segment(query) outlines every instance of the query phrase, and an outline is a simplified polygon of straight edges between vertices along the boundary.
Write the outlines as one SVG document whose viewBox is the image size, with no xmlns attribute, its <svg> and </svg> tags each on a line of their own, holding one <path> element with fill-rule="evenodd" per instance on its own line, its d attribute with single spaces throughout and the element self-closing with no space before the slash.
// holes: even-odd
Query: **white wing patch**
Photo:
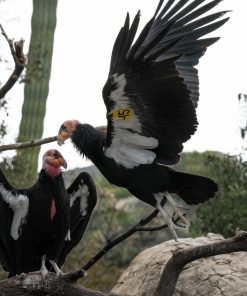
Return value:
<svg viewBox="0 0 247 296">
<path fill-rule="evenodd" d="M 124 89 L 127 83 L 127 81 L 125 77 L 125 73 L 118 76 L 118 74 L 114 74 L 113 76 L 114 82 L 117 86 L 115 90 L 111 91 L 110 95 L 110 99 L 114 102 L 114 111 L 110 112 L 112 113 L 116 112 L 118 110 L 131 110 L 130 103 L 130 99 L 126 96 L 125 95 Z M 118 117 L 118 119 L 115 117 L 113 120 L 114 128 L 125 129 L 130 129 L 138 133 L 141 133 L 141 124 L 138 118 L 134 113 L 132 109 L 133 113 L 131 117 L 128 117 L 126 121 L 124 117 Z"/>
<path fill-rule="evenodd" d="M 110 98 L 114 103 L 114 109 L 111 113 L 113 126 L 112 145 L 106 148 L 104 154 L 108 157 L 114 159 L 115 162 L 127 168 L 133 168 L 142 164 L 149 164 L 153 162 L 156 157 L 155 153 L 149 150 L 158 147 L 158 139 L 151 137 L 147 137 L 140 134 L 142 130 L 140 121 L 134 110 L 130 107 L 130 99 L 125 94 L 124 89 L 127 82 L 124 74 L 119 75 L 114 73 L 113 77 L 113 81 L 116 85 L 116 89 L 111 92 Z"/>
<path fill-rule="evenodd" d="M 71 194 L 70 203 L 70 207 L 72 207 L 77 198 L 80 198 L 80 213 L 83 215 L 81 216 L 86 216 L 87 214 L 88 202 L 88 198 L 89 194 L 88 187 L 87 185 L 83 184 L 83 181 L 81 186 L 80 184 L 77 191 L 73 192 L 73 194 Z"/>
<path fill-rule="evenodd" d="M 13 239 L 17 240 L 19 238 L 20 234 L 20 229 L 23 224 L 24 224 L 28 213 L 29 205 L 29 200 L 27 196 L 23 195 L 16 195 L 5 189 L 3 185 L 1 183 L 0 186 L 0 192 L 2 195 L 4 200 L 14 212 L 13 218 L 11 226 L 11 233 L 10 233 Z"/>
</svg>

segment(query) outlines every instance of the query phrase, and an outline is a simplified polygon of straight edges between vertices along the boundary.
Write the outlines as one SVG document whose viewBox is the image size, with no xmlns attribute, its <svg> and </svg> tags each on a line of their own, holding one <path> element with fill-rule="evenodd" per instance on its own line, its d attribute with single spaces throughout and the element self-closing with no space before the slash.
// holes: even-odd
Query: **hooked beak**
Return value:
<svg viewBox="0 0 247 296">
<path fill-rule="evenodd" d="M 64 144 L 64 141 L 58 138 L 57 139 L 57 143 L 60 147 L 61 146 Z"/>
<path fill-rule="evenodd" d="M 66 161 L 60 152 L 56 150 L 56 156 L 54 160 L 56 164 L 57 161 L 56 167 L 57 166 L 61 166 L 65 168 L 66 170 L 68 166 Z"/>
<path fill-rule="evenodd" d="M 67 169 L 68 166 L 66 161 L 64 160 L 66 159 L 63 159 L 64 161 L 62 165 L 63 168 L 64 166 L 64 169 Z"/>
<path fill-rule="evenodd" d="M 79 121 L 77 120 L 68 120 L 63 123 L 60 128 L 57 137 L 57 143 L 60 147 L 68 138 L 71 138 L 73 134 L 76 129 L 76 128 L 79 123 Z"/>
<path fill-rule="evenodd" d="M 59 132 L 57 136 L 57 144 L 60 146 L 64 144 L 65 140 L 67 140 L 69 137 L 67 132 L 60 130 L 59 131 Z"/>
</svg>

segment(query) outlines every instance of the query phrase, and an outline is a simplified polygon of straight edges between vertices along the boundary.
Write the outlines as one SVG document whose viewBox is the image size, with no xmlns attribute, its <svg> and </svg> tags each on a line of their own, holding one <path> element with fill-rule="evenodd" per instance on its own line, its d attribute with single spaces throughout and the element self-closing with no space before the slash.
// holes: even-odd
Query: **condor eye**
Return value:
<svg viewBox="0 0 247 296">
<path fill-rule="evenodd" d="M 56 150 L 53 154 L 53 156 L 56 158 L 58 158 L 62 155 L 57 151 Z"/>
<path fill-rule="evenodd" d="M 66 125 L 62 124 L 60 129 L 66 131 L 67 129 Z"/>
</svg>

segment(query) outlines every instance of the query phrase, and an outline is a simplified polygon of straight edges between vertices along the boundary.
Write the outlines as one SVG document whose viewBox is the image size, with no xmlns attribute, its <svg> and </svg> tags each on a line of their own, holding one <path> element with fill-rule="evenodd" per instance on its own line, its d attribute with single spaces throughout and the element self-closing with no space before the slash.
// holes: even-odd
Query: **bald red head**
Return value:
<svg viewBox="0 0 247 296">
<path fill-rule="evenodd" d="M 46 170 L 48 174 L 52 177 L 54 177 L 58 176 L 61 172 L 61 167 L 67 168 L 67 164 L 61 153 L 57 150 L 55 149 L 51 149 L 47 151 L 46 151 L 44 155 L 43 156 L 43 163 L 42 168 Z"/>
</svg>

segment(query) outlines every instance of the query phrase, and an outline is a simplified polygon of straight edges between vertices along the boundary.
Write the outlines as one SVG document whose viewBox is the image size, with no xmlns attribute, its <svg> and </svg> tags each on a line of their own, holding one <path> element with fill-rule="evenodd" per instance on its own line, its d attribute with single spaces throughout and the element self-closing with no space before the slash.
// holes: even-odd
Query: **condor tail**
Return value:
<svg viewBox="0 0 247 296">
<path fill-rule="evenodd" d="M 177 187 L 175 193 L 181 198 L 189 205 L 203 203 L 211 198 L 213 198 L 218 190 L 218 186 L 215 182 L 210 179 L 209 178 L 191 174 L 182 173 L 177 171 L 174 175 L 175 180 L 176 184 L 180 184 L 179 185 L 178 189 Z"/>
</svg>

